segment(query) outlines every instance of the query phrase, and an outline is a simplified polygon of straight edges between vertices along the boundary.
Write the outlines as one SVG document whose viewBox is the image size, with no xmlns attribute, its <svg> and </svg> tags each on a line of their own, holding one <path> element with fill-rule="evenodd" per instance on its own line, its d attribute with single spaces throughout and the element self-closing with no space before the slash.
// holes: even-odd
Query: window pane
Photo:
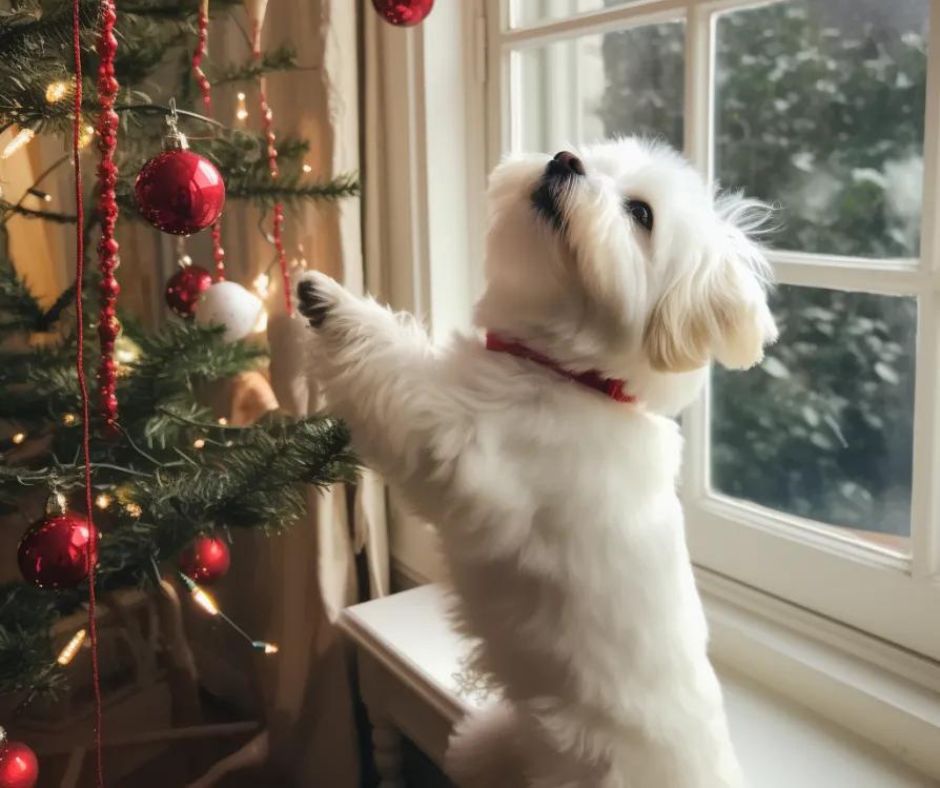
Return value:
<svg viewBox="0 0 940 788">
<path fill-rule="evenodd" d="M 617 135 L 639 133 L 662 137 L 681 149 L 684 64 L 684 24 L 679 22 L 583 36 L 517 52 L 518 63 L 515 117 L 521 121 L 520 140 L 524 151 L 552 152 L 569 144 L 597 141 Z"/>
<path fill-rule="evenodd" d="M 636 0 L 512 0 L 512 26 L 517 27 L 530 25 L 555 19 L 564 18 L 587 12 L 601 10 L 607 7 L 623 5 Z"/>
<path fill-rule="evenodd" d="M 717 24 L 715 164 L 719 183 L 781 206 L 781 231 L 773 238 L 777 247 L 801 251 L 874 257 L 918 256 L 921 212 L 928 0 L 795 0 L 721 14 Z"/>
<path fill-rule="evenodd" d="M 772 308 L 782 334 L 761 365 L 747 372 L 713 371 L 711 485 L 718 491 L 796 515 L 852 529 L 875 541 L 902 548 L 910 531 L 916 300 L 782 285 L 772 298 Z"/>
</svg>

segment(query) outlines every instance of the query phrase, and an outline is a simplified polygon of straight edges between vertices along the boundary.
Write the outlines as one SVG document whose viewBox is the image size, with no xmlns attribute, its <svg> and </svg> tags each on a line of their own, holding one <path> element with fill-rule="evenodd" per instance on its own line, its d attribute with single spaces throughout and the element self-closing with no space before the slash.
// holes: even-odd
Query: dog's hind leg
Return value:
<svg viewBox="0 0 940 788">
<path fill-rule="evenodd" d="M 514 709 L 508 704 L 498 703 L 481 710 L 471 713 L 459 723 L 451 736 L 446 757 L 445 770 L 450 778 L 461 788 L 519 788 L 526 785 L 519 724 Z"/>
<path fill-rule="evenodd" d="M 610 773 L 609 765 L 558 745 L 534 719 L 505 700 L 472 713 L 458 723 L 450 739 L 445 761 L 445 771 L 459 788 L 625 788 L 625 784 Z"/>
</svg>

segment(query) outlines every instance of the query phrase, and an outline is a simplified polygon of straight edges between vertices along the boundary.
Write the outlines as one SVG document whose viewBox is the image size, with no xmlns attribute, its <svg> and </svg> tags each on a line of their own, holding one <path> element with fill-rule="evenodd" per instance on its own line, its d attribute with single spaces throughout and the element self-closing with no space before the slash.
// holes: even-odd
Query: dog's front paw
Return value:
<svg viewBox="0 0 940 788">
<path fill-rule="evenodd" d="M 312 327 L 320 328 L 338 302 L 343 292 L 342 286 L 329 276 L 320 272 L 313 271 L 304 274 L 297 286 L 298 310 L 309 322 Z"/>
</svg>

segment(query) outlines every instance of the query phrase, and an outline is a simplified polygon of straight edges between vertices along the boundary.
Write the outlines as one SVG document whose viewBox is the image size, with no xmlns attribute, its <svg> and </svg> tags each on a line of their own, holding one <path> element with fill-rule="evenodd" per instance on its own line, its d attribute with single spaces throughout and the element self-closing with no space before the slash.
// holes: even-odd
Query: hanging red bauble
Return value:
<svg viewBox="0 0 940 788">
<path fill-rule="evenodd" d="M 202 295 L 212 284 L 212 276 L 209 271 L 197 265 L 192 265 L 187 256 L 180 260 L 180 267 L 169 279 L 166 286 L 165 295 L 166 302 L 169 308 L 180 317 L 187 318 L 193 317 L 197 303 Z"/>
<path fill-rule="evenodd" d="M 432 9 L 435 0 L 372 0 L 375 10 L 389 23 L 397 26 L 406 27 L 417 25 L 425 19 Z"/>
<path fill-rule="evenodd" d="M 30 527 L 24 535 L 18 549 L 18 561 L 20 570 L 25 580 L 41 588 L 50 589 L 73 587 L 87 578 L 89 570 L 88 561 L 89 542 L 93 539 L 97 545 L 97 532 L 91 522 L 77 513 L 63 512 L 55 514 L 50 513 Z M 98 559 L 94 554 L 92 564 Z"/>
<path fill-rule="evenodd" d="M 202 584 L 211 584 L 226 574 L 230 566 L 230 553 L 228 545 L 225 540 L 212 536 L 200 536 L 187 548 L 180 554 L 180 570 L 191 579 Z"/>
<path fill-rule="evenodd" d="M 39 772 L 37 757 L 31 748 L 20 742 L 8 741 L 2 728 L 0 728 L 0 788 L 33 788 L 37 781 Z"/>
<path fill-rule="evenodd" d="M 220 217 L 225 201 L 225 186 L 219 170 L 207 159 L 189 150 L 175 149 L 164 151 L 148 161 L 138 174 L 135 184 L 136 202 L 141 215 L 154 226 L 165 232 L 178 235 L 188 235 L 206 229 Z"/>
</svg>

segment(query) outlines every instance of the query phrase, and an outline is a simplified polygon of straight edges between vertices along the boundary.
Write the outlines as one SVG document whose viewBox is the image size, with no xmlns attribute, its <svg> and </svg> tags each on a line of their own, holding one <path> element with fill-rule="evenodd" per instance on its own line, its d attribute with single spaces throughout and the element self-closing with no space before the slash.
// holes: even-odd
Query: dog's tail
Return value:
<svg viewBox="0 0 940 788">
<path fill-rule="evenodd" d="M 461 788 L 518 788 L 525 785 L 523 757 L 520 726 L 514 709 L 508 703 L 497 703 L 469 715 L 460 722 L 451 736 L 445 761 L 445 770 L 450 778 Z"/>
</svg>

